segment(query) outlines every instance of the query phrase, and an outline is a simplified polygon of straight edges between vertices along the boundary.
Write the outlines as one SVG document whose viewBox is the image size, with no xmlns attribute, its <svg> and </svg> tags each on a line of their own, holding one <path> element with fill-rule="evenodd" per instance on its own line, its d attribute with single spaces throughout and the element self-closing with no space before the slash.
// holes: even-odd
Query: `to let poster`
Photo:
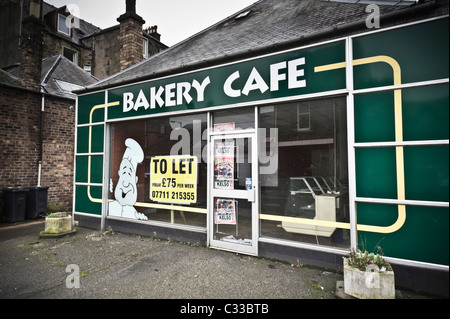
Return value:
<svg viewBox="0 0 450 319">
<path fill-rule="evenodd" d="M 189 204 L 197 202 L 197 157 L 193 156 L 182 156 L 160 156 L 152 157 L 150 163 L 150 199 L 159 202 L 166 202 L 182 204 Z"/>
</svg>

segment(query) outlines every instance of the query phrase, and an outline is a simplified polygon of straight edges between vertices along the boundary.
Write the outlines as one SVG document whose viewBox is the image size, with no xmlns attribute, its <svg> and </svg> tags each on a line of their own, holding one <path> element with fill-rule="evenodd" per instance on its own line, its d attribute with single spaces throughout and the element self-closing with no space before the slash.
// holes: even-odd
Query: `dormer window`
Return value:
<svg viewBox="0 0 450 319">
<path fill-rule="evenodd" d="M 68 36 L 71 36 L 71 31 L 73 22 L 70 18 L 70 15 L 66 16 L 60 13 L 58 13 L 57 28 L 58 32 L 62 33 Z"/>
</svg>

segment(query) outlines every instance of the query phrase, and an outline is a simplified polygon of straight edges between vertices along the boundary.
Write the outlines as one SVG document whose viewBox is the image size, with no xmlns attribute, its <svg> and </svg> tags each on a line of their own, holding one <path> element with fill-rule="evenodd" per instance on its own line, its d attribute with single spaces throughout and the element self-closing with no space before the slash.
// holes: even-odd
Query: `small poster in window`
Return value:
<svg viewBox="0 0 450 319">
<path fill-rule="evenodd" d="M 234 141 L 228 141 L 224 142 L 219 142 L 215 144 L 214 177 L 214 188 L 219 189 L 234 189 Z"/>
<path fill-rule="evenodd" d="M 216 199 L 215 204 L 215 224 L 226 224 L 235 225 L 236 223 L 236 207 L 235 200 L 231 199 Z"/>
<path fill-rule="evenodd" d="M 235 123 L 233 122 L 231 123 L 226 123 L 214 124 L 214 132 L 218 132 L 233 131 L 235 130 Z"/>
</svg>

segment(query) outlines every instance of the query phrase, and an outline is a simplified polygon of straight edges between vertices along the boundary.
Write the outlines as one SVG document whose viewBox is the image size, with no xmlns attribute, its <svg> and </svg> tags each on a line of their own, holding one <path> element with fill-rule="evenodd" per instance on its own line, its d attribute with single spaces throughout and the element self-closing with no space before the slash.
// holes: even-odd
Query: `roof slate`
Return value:
<svg viewBox="0 0 450 319">
<path fill-rule="evenodd" d="M 95 83 L 99 80 L 60 54 L 59 56 L 54 56 L 43 60 L 42 67 L 42 86 L 46 93 L 56 96 L 73 99 L 77 96 L 73 93 L 62 90 L 58 85 L 55 80 L 58 80 L 86 87 Z"/>
<path fill-rule="evenodd" d="M 359 4 L 331 2 L 319 0 L 261 0 L 197 34 L 130 68 L 99 82 L 93 88 L 101 88 L 113 86 L 150 77 L 154 75 L 172 70 L 182 71 L 201 64 L 206 61 L 214 61 L 227 62 L 231 57 L 244 54 L 250 54 L 261 48 L 270 49 L 279 49 L 281 44 L 301 39 L 326 30 L 330 30 L 344 24 L 350 24 L 357 21 L 365 21 L 368 15 L 366 11 L 367 5 Z M 403 9 L 406 7 L 388 6 L 379 6 L 381 14 Z M 235 19 L 239 14 L 250 10 L 249 14 L 241 18 Z"/>
<path fill-rule="evenodd" d="M 41 80 L 41 84 L 45 93 L 55 96 L 72 99 L 77 98 L 74 93 L 65 91 L 59 87 L 55 80 L 58 80 L 74 84 L 79 86 L 86 87 L 95 83 L 99 80 L 63 56 L 62 55 L 58 55 L 42 59 Z M 0 68 L 0 84 L 21 88 L 25 88 L 19 78 L 20 70 L 20 63 L 2 70 Z"/>
</svg>

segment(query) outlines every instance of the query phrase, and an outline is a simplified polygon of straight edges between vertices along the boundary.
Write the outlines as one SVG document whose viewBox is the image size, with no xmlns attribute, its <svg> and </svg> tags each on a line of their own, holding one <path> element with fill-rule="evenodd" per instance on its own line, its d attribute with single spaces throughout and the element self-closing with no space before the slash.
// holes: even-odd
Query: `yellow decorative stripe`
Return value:
<svg viewBox="0 0 450 319">
<path fill-rule="evenodd" d="M 327 64 L 329 65 L 318 66 L 314 68 L 314 72 L 320 72 L 332 70 L 343 68 L 347 67 L 346 66 L 346 62 L 339 62 L 341 63 Z"/>
<path fill-rule="evenodd" d="M 284 222 L 294 223 L 304 225 L 322 226 L 346 229 L 350 229 L 350 223 L 321 220 L 310 219 L 294 217 L 283 216 L 277 215 L 264 214 L 260 214 L 258 219 L 264 220 Z M 402 227 L 406 219 L 405 205 L 398 205 L 399 213 L 397 221 L 393 224 L 389 226 L 384 227 L 380 226 L 362 225 L 357 224 L 357 229 L 360 231 L 374 232 L 381 233 L 391 233 L 396 231 Z M 400 210 L 404 210 L 401 213 Z"/>
<path fill-rule="evenodd" d="M 93 114 L 96 110 L 105 108 L 105 104 L 100 104 L 93 107 L 90 112 L 89 119 L 89 124 L 93 124 Z M 90 202 L 98 203 L 102 203 L 102 199 L 98 199 L 91 196 L 90 191 L 91 186 L 89 185 L 87 187 L 87 192 L 88 198 L 92 201 Z M 88 153 L 90 154 L 92 150 L 91 148 L 92 138 L 92 126 L 89 126 L 89 134 L 88 149 Z M 88 156 L 88 185 L 89 183 L 90 185 L 91 173 L 91 155 Z M 119 105 L 121 103 L 119 101 L 115 102 L 108 103 L 108 107 L 113 106 Z"/>
<path fill-rule="evenodd" d="M 389 64 L 393 71 L 393 77 L 394 85 L 401 85 L 401 69 L 399 63 L 394 59 L 388 56 L 381 55 L 367 58 L 357 59 L 352 62 L 354 66 L 366 64 L 383 62 Z M 385 227 L 366 225 L 357 225 L 357 230 L 364 231 L 382 233 L 391 233 L 396 231 L 402 227 L 406 220 L 406 205 L 398 205 L 398 218 L 396 222 L 390 226 Z M 405 200 L 404 160 L 403 146 L 396 146 L 396 163 L 397 185 L 397 196 L 398 200 Z M 403 142 L 403 136 L 402 103 L 401 89 L 395 89 L 394 94 L 395 130 L 395 138 L 396 142 Z M 315 73 L 347 67 L 345 62 L 340 63 L 337 63 L 320 66 L 314 68 Z M 331 225 L 323 225 L 327 227 Z"/>
<path fill-rule="evenodd" d="M 179 206 L 171 205 L 159 204 L 145 203 L 141 203 L 137 202 L 134 206 L 142 207 L 160 209 L 170 210 L 188 212 L 198 213 L 207 214 L 207 209 L 197 208 L 185 206 Z"/>
<path fill-rule="evenodd" d="M 258 219 L 265 220 L 276 221 L 294 223 L 306 225 L 322 226 L 340 228 L 346 229 L 350 229 L 350 224 L 348 223 L 330 221 L 320 220 L 308 219 L 304 218 L 292 217 L 276 215 L 264 214 L 260 214 Z"/>
</svg>

